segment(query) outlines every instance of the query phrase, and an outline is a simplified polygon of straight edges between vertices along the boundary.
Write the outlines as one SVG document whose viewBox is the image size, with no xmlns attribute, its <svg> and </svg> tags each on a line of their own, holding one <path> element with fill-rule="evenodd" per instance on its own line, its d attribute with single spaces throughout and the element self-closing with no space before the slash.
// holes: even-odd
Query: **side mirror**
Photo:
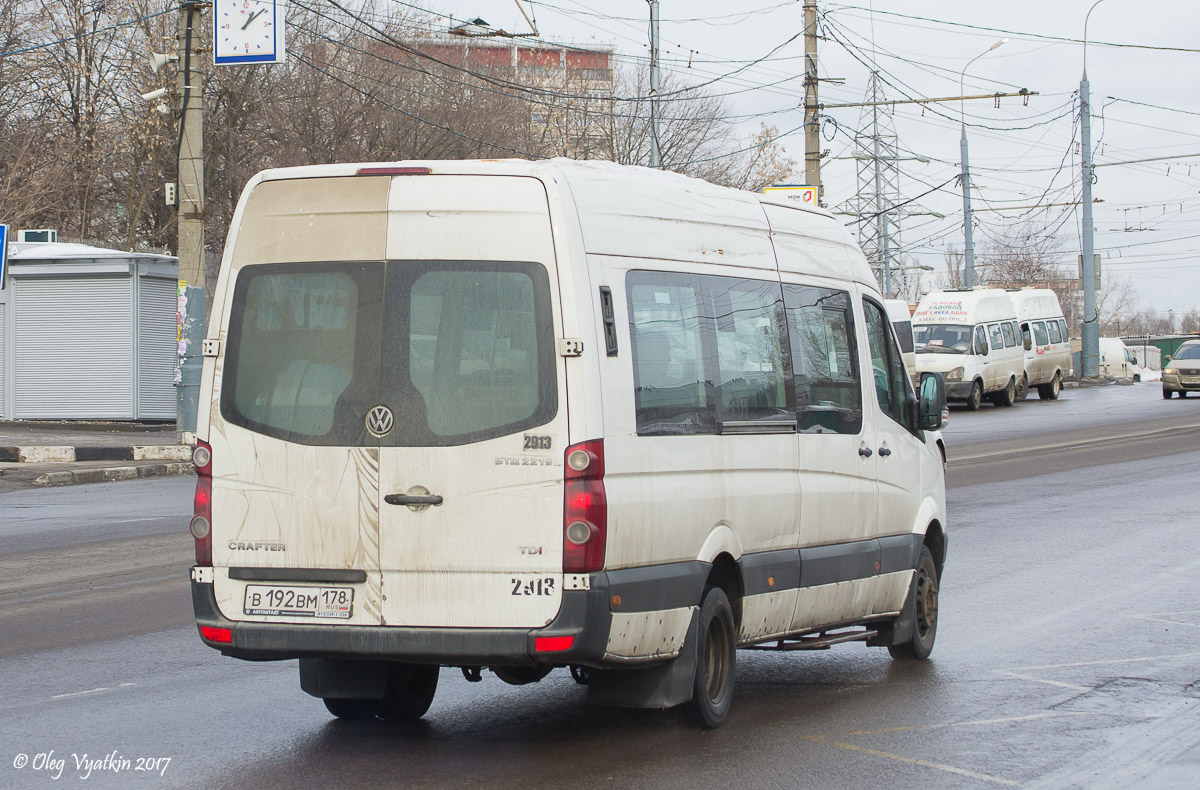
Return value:
<svg viewBox="0 0 1200 790">
<path fill-rule="evenodd" d="M 935 372 L 921 372 L 918 405 L 918 428 L 924 430 L 936 430 L 941 428 L 943 424 L 943 411 L 946 406 L 945 384 L 943 374 Z"/>
<path fill-rule="evenodd" d="M 1163 362 L 1167 362 L 1171 361 L 1172 357 L 1173 356 L 1168 354 L 1164 357 Z"/>
</svg>

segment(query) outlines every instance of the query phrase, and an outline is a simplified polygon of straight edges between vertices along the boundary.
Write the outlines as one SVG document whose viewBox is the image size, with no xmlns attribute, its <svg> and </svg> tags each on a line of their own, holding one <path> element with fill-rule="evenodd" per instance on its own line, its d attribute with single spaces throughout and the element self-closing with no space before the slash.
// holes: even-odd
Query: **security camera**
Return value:
<svg viewBox="0 0 1200 790">
<path fill-rule="evenodd" d="M 168 94 L 168 90 L 164 88 L 161 88 L 141 95 L 141 98 L 146 101 L 151 102 L 163 98 Z"/>
</svg>

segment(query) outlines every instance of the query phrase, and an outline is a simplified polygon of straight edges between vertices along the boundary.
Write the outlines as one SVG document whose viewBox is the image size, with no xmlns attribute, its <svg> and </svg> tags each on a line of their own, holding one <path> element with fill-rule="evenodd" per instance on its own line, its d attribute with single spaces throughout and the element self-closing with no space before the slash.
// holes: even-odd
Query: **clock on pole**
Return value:
<svg viewBox="0 0 1200 790">
<path fill-rule="evenodd" d="M 214 65 L 240 65 L 284 62 L 285 57 L 284 32 L 285 0 L 214 0 Z"/>
</svg>

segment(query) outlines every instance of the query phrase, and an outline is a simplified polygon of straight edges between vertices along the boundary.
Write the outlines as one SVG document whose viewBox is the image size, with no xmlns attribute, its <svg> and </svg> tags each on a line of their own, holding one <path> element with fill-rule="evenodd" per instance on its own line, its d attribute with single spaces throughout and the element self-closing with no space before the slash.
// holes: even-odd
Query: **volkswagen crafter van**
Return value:
<svg viewBox="0 0 1200 790">
<path fill-rule="evenodd" d="M 934 291 L 923 297 L 913 315 L 913 325 L 917 371 L 922 372 L 939 372 L 944 375 L 948 400 L 963 402 L 970 411 L 978 409 L 985 397 L 998 406 L 1012 406 L 1017 400 L 1019 383 L 1024 375 L 1023 349 L 1015 312 L 1005 290 L 977 288 L 972 290 Z"/>
<path fill-rule="evenodd" d="M 201 639 L 228 656 L 252 660 L 299 659 L 301 687 L 339 717 L 414 719 L 430 708 L 442 667 L 459 668 L 472 681 L 486 668 L 511 684 L 536 682 L 555 668 L 569 668 L 596 704 L 664 708 L 687 703 L 699 724 L 715 728 L 731 709 L 737 649 L 818 649 L 849 640 L 888 648 L 898 659 L 925 659 L 934 645 L 946 535 L 941 377 L 923 376 L 917 398 L 866 261 L 834 216 L 669 173 L 602 162 L 435 161 L 310 167 L 261 172 L 244 189 L 228 236 L 206 339 L 196 462 L 194 606 Z"/>
</svg>

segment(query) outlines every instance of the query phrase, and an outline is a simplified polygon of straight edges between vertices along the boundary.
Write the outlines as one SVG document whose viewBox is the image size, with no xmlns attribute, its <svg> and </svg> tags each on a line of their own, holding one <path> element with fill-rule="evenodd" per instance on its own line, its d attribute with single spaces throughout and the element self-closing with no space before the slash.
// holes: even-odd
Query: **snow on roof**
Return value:
<svg viewBox="0 0 1200 790">
<path fill-rule="evenodd" d="M 96 247 L 84 244 L 52 242 L 48 243 L 36 242 L 18 242 L 10 244 L 9 262 L 29 261 L 112 260 L 125 259 L 156 260 L 174 263 L 177 259 L 173 256 L 144 252 L 129 252 Z"/>
</svg>

